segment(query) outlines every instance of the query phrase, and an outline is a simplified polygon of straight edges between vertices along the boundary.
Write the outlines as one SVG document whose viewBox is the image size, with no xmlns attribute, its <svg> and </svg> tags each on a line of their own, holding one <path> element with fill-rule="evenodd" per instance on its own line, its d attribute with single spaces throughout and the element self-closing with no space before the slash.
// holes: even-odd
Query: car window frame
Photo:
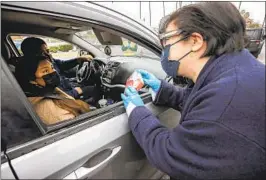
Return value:
<svg viewBox="0 0 266 180">
<path fill-rule="evenodd" d="M 79 115 L 79 116 L 72 119 L 65 120 L 51 125 L 47 125 L 43 123 L 43 122 L 37 114 L 30 102 L 29 102 L 27 98 L 17 81 L 15 77 L 14 78 L 14 84 L 15 83 L 19 86 L 19 90 L 23 93 L 26 99 L 22 100 L 25 101 L 26 101 L 30 104 L 27 105 L 35 115 L 31 117 L 35 120 L 35 123 L 38 122 L 39 126 L 38 126 L 42 133 L 44 135 L 48 134 L 54 131 L 60 130 L 62 128 L 66 128 L 71 125 L 81 122 L 87 119 L 87 121 L 95 116 L 101 115 L 108 112 L 116 107 L 120 104 L 122 104 L 122 102 L 119 102 L 100 109 L 99 109 L 89 112 Z M 41 36 L 43 35 L 29 34 L 9 33 L 7 36 L 11 41 L 12 44 L 13 42 L 11 38 L 12 35 L 22 35 L 20 36 L 26 35 L 30 35 Z M 18 49 L 15 47 L 17 51 L 18 53 Z M 44 36 L 42 37 L 46 37 L 48 36 Z M 10 71 L 9 69 L 6 71 Z M 37 118 L 34 117 L 38 116 L 37 117 Z"/>
<path fill-rule="evenodd" d="M 118 102 L 113 106 L 109 106 L 110 109 L 106 109 L 105 113 L 100 115 L 98 114 L 90 117 L 90 120 L 86 120 L 82 119 L 76 122 L 74 121 L 62 127 L 59 125 L 61 129 L 53 128 L 47 129 L 47 130 L 42 137 L 36 139 L 31 141 L 24 144 L 19 145 L 7 150 L 11 160 L 18 157 L 22 155 L 43 147 L 55 142 L 65 137 L 67 137 L 80 131 L 91 127 L 111 118 L 119 115 L 125 113 L 125 109 L 122 102 Z M 55 12 L 41 11 L 43 10 L 25 8 L 25 10 L 20 7 L 14 7 L 14 9 L 23 12 L 27 12 L 35 14 L 54 16 L 64 19 L 72 19 L 87 23 L 88 26 L 93 25 L 97 27 L 105 28 L 109 30 L 116 31 L 119 33 L 123 34 L 125 38 L 129 37 L 137 42 L 142 42 L 139 44 L 145 48 L 149 46 L 148 50 L 154 48 L 154 53 L 158 53 L 159 58 L 159 51 L 162 49 L 156 45 L 156 48 L 154 43 L 150 44 L 147 39 L 143 39 L 136 34 L 129 31 L 124 31 L 124 29 L 118 29 L 110 24 L 105 23 L 87 19 L 84 19 L 84 17 L 80 17 L 72 16 L 68 14 L 62 14 Z M 141 95 L 142 98 L 145 104 L 152 101 L 150 94 L 148 92 Z M 40 117 L 34 112 L 32 105 L 29 106 L 30 103 L 27 99 L 27 105 L 28 103 L 27 109 L 30 114 L 33 113 L 35 114 L 35 118 L 32 119 L 37 119 Z M 13 78 L 13 82 L 23 95 L 24 101 L 26 97 L 24 93 L 14 77 Z M 5 67 L 5 71 L 8 71 L 7 76 L 14 76 L 10 71 L 8 67 Z M 2 164 L 6 160 L 1 153 Z M 12 7 L 4 7 L 7 9 L 12 9 Z M 1 59 L 2 63 L 4 61 L 2 57 Z M 14 48 L 14 45 L 9 47 Z"/>
<path fill-rule="evenodd" d="M 106 107 L 82 114 L 75 118 L 56 123 L 52 125 L 48 125 L 44 124 L 34 109 L 34 108 L 27 98 L 24 92 L 18 83 L 16 79 L 8 67 L 5 61 L 4 63 L 2 59 L 2 67 L 7 77 L 18 94 L 18 96 L 22 99 L 20 99 L 27 110 L 43 135 L 49 134 L 50 133 L 61 129 L 62 128 L 66 128 L 70 125 L 77 124 L 80 122 L 84 121 L 88 121 L 92 118 L 100 115 L 100 116 L 113 110 L 118 106 L 123 105 L 122 101 L 113 104 Z M 150 93 L 145 93 L 140 96 L 146 96 Z"/>
<path fill-rule="evenodd" d="M 25 94 L 18 83 L 16 79 L 10 71 L 10 70 L 7 65 L 6 62 L 1 62 L 3 71 L 4 71 L 11 82 L 13 87 L 16 89 L 17 93 L 19 93 L 20 100 L 21 100 L 31 116 L 33 120 L 34 120 L 42 134 L 44 135 L 49 133 L 52 131 L 57 130 L 61 130 L 59 129 L 78 122 L 83 120 L 84 119 L 89 118 L 104 112 L 103 110 L 99 112 L 98 110 L 87 113 L 81 115 L 76 118 L 63 121 L 52 125 L 48 125 L 44 124 L 40 118 L 37 114 L 33 107 L 27 98 Z M 11 38 L 11 34 L 15 34 L 13 33 L 9 33 L 6 38 L 10 40 L 12 42 L 8 42 L 14 44 Z M 18 52 L 17 48 L 15 47 L 14 47 L 16 50 Z M 107 108 L 107 110 L 109 109 L 111 108 Z"/>
<path fill-rule="evenodd" d="M 60 129 L 79 122 L 84 120 L 84 119 L 99 115 L 100 113 L 104 113 L 108 111 L 113 108 L 112 104 L 110 107 L 107 107 L 90 112 L 83 114 L 73 119 L 66 120 L 52 125 L 45 125 L 40 119 L 38 115 L 37 121 L 40 121 L 42 125 L 41 131 L 46 133 L 44 134 L 46 134 L 56 130 L 58 130 Z M 123 37 L 129 40 L 131 40 L 133 39 L 135 40 L 132 41 L 138 43 L 136 42 L 137 40 L 135 39 L 134 38 L 134 36 L 130 36 L 129 32 L 119 32 L 119 31 L 116 33 L 121 33 L 125 35 Z M 13 47 L 11 47 L 16 49 L 16 53 L 18 53 L 18 51 L 13 42 L 10 36 L 12 35 L 16 35 L 23 34 L 25 33 L 9 33 L 7 39 L 9 39 L 13 45 Z M 111 31 L 118 31 L 108 27 L 106 28 L 103 24 L 102 27 Z M 43 36 L 45 35 L 31 34 L 34 35 L 39 36 Z M 73 19 L 69 17 L 68 17 L 64 19 Z M 158 59 L 148 58 L 155 60 L 159 60 L 159 57 Z M 84 21 L 80 20 L 78 20 L 82 22 Z M 29 34 L 24 34 L 27 35 L 31 35 Z M 96 24 L 99 25 L 99 24 L 100 23 Z M 23 90 L 22 92 L 24 93 Z M 47 35 L 46 37 L 48 37 Z M 70 41 L 69 43 L 71 43 Z M 144 48 L 146 48 L 145 46 Z M 137 55 L 136 57 L 138 57 Z M 115 104 L 114 105 L 115 107 Z"/>
</svg>

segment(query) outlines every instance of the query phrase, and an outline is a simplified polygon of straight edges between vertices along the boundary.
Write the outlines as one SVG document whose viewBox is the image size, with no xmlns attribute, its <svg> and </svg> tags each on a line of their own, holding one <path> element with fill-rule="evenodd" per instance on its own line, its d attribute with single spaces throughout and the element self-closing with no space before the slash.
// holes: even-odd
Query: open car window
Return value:
<svg viewBox="0 0 266 180">
<path fill-rule="evenodd" d="M 52 66 L 56 71 L 60 77 L 60 82 L 53 94 L 43 95 L 38 94 L 39 92 L 26 92 L 19 82 L 18 82 L 25 94 L 29 103 L 36 115 L 38 115 L 37 121 L 41 123 L 44 132 L 47 133 L 84 121 L 89 121 L 90 119 L 100 115 L 104 117 L 107 113 L 108 119 L 110 111 L 118 110 L 122 113 L 121 108 L 124 112 L 123 104 L 121 100 L 121 95 L 124 91 L 126 80 L 133 72 L 135 68 L 147 67 L 155 69 L 154 74 L 160 73 L 161 78 L 165 76 L 160 69 L 160 61 L 154 63 L 154 59 L 158 60 L 159 56 L 151 51 L 124 37 L 108 32 L 98 30 L 88 27 L 86 31 L 76 32 L 72 42 L 81 47 L 84 41 L 94 46 L 111 57 L 106 58 L 98 57 L 94 58 L 95 64 L 91 63 L 80 63 L 81 58 L 77 59 L 80 55 L 81 50 L 73 44 L 59 39 L 33 34 L 9 34 L 9 38 L 15 46 L 20 54 L 19 60 L 27 61 L 21 49 L 21 44 L 26 38 L 31 37 L 39 38 L 45 41 L 52 57 Z M 79 67 L 85 73 L 86 81 L 79 83 L 77 71 Z M 144 87 L 139 93 L 144 97 L 150 96 Z M 31 82 L 36 83 L 35 79 L 41 79 L 46 83 L 42 75 L 41 77 L 33 77 Z M 63 72 L 68 70 L 69 66 L 76 71 L 67 72 Z M 99 72 L 94 72 L 97 68 Z M 118 66 L 122 63 L 122 67 Z M 66 65 L 70 62 L 71 65 Z M 36 91 L 39 89 L 35 88 Z"/>
<path fill-rule="evenodd" d="M 104 93 L 97 93 L 92 96 L 85 97 L 87 96 L 85 95 L 103 91 L 100 89 L 101 84 L 97 86 L 96 82 L 101 77 L 97 77 L 96 73 L 90 72 L 91 75 L 86 82 L 82 83 L 77 82 L 75 71 L 72 77 L 65 76 L 64 72 L 60 70 L 60 68 L 67 70 L 65 65 L 62 66 L 60 61 L 62 60 L 66 62 L 71 59 L 79 56 L 77 48 L 73 45 L 64 41 L 53 38 L 34 35 L 29 35 L 18 34 L 14 35 L 10 35 L 10 37 L 22 57 L 24 57 L 22 60 L 27 61 L 25 58 L 21 50 L 21 44 L 26 38 L 31 37 L 39 38 L 45 41 L 53 59 L 56 60 L 53 65 L 53 67 L 60 74 L 60 86 L 53 92 L 56 94 L 38 95 L 39 92 L 29 92 L 24 91 L 30 104 L 37 115 L 46 132 L 56 130 L 81 120 L 90 118 L 100 114 L 103 114 L 118 105 L 122 105 L 120 95 L 125 90 L 122 88 L 106 88 Z M 123 38 L 121 38 L 123 41 L 123 45 L 113 45 L 120 50 L 117 56 L 133 56 L 138 50 L 138 45 Z M 90 34 L 82 32 L 83 36 L 90 40 L 94 46 L 98 46 L 100 49 L 104 47 L 92 34 Z M 79 88 L 83 91 L 77 98 L 73 94 L 80 92 L 75 88 Z M 100 102 L 105 102 L 105 105 L 101 106 L 99 100 L 103 100 Z M 93 68 L 84 66 L 87 70 Z M 101 65 L 103 71 L 104 64 L 97 64 Z M 94 95 L 98 97 L 94 100 Z M 145 93 L 147 91 L 143 91 L 141 94 Z M 31 78 L 36 80 L 36 77 Z M 134 54 L 128 54 L 126 53 L 133 53 Z M 79 64 L 77 62 L 75 66 Z"/>
</svg>

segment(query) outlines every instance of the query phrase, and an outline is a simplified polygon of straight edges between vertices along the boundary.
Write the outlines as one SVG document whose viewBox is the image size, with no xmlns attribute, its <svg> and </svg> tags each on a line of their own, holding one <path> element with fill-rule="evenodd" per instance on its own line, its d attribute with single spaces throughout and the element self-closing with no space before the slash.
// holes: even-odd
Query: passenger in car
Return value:
<svg viewBox="0 0 266 180">
<path fill-rule="evenodd" d="M 59 88 L 58 87 L 60 83 L 60 79 L 58 74 L 50 61 L 48 56 L 28 56 L 27 60 L 19 62 L 16 68 L 15 75 L 19 84 L 34 107 L 37 113 L 43 122 L 47 125 L 54 124 L 63 121 L 74 118 L 79 115 L 90 111 L 90 106 L 85 102 L 81 100 L 77 100 L 73 97 L 69 95 Z"/>
<path fill-rule="evenodd" d="M 82 96 L 85 100 L 86 99 L 92 98 L 92 103 L 96 103 L 99 98 L 99 94 L 96 87 L 94 86 L 74 87 L 76 86 L 72 85 L 68 78 L 65 77 L 64 74 L 66 71 L 74 67 L 80 63 L 83 62 L 89 61 L 92 59 L 90 58 L 80 57 L 72 59 L 66 60 L 54 59 L 50 53 L 46 43 L 42 39 L 33 37 L 29 37 L 29 38 L 24 39 L 21 45 L 21 49 L 24 55 L 24 56 L 28 56 L 45 55 L 49 56 L 52 63 L 55 69 L 58 73 L 60 77 L 60 83 L 59 87 L 67 93 L 77 99 L 80 99 Z"/>
</svg>

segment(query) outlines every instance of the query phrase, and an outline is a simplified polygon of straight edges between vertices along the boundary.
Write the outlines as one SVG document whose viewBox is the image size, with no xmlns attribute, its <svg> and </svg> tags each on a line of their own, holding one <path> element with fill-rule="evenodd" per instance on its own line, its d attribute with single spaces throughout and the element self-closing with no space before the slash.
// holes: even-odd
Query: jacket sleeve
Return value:
<svg viewBox="0 0 266 180">
<path fill-rule="evenodd" d="M 135 138 L 145 153 L 150 163 L 157 168 L 168 174 L 173 178 L 180 179 L 215 179 L 218 177 L 222 179 L 228 179 L 235 176 L 242 176 L 244 179 L 246 173 L 252 168 L 250 162 L 258 161 L 250 157 L 245 153 L 238 153 L 242 151 L 255 153 L 257 153 L 256 158 L 264 158 L 257 148 L 257 151 L 248 141 L 244 141 L 241 137 L 230 131 L 229 129 L 218 123 L 213 121 L 199 120 L 190 120 L 184 121 L 173 130 L 169 130 L 161 125 L 159 121 L 146 107 L 142 106 L 143 107 L 136 107 L 132 112 L 129 118 L 129 125 Z M 242 150 L 244 146 L 246 150 Z"/>
<path fill-rule="evenodd" d="M 168 106 L 172 108 L 177 110 L 181 110 L 182 108 L 183 100 L 186 93 L 187 88 L 178 87 L 166 82 L 167 81 L 162 80 L 161 82 L 161 86 L 158 92 L 154 101 L 154 104 L 157 105 L 163 105 Z"/>
<path fill-rule="evenodd" d="M 60 70 L 61 71 L 66 71 L 74 67 L 78 64 L 78 59 L 77 58 L 66 60 L 54 59 L 54 61 Z"/>
</svg>

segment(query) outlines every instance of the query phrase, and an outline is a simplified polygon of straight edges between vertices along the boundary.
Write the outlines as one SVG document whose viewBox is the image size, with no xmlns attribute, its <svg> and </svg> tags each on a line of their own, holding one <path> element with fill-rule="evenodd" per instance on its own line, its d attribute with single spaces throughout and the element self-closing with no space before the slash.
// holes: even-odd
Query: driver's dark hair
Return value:
<svg viewBox="0 0 266 180">
<path fill-rule="evenodd" d="M 39 53 L 40 53 L 41 47 L 44 43 L 45 44 L 47 43 L 43 40 L 39 38 L 34 37 L 30 37 L 23 40 L 23 42 L 21 44 L 21 49 L 24 55 L 35 55 Z"/>
<path fill-rule="evenodd" d="M 190 35 L 195 32 L 196 32 L 202 35 L 204 39 L 207 43 L 207 48 L 205 52 L 201 57 L 211 56 L 215 55 L 218 56 L 222 54 L 240 51 L 245 47 L 245 34 L 246 26 L 245 21 L 241 15 L 238 10 L 232 3 L 228 2 L 201 2 L 199 3 L 193 4 L 185 6 L 172 13 L 166 20 L 167 25 L 174 21 L 178 28 L 184 31 L 181 35 L 186 36 Z M 165 30 L 165 25 L 160 28 Z"/>
</svg>

